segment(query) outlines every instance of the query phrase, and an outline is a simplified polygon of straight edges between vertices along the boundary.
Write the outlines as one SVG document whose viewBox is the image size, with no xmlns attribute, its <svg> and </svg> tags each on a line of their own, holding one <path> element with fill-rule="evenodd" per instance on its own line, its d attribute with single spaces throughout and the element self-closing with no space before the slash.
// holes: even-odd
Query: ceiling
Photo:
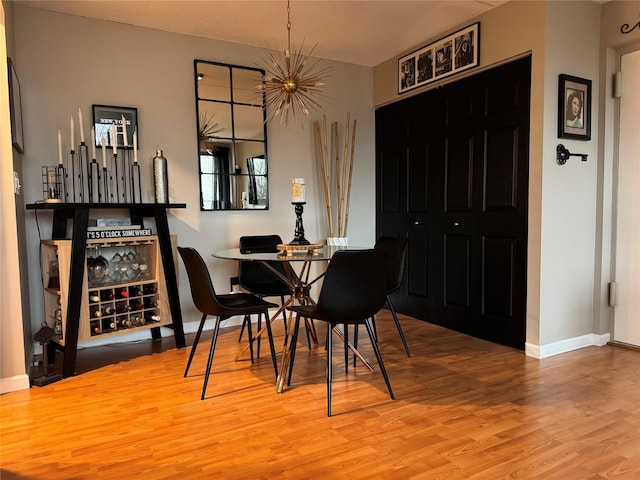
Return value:
<svg viewBox="0 0 640 480">
<path fill-rule="evenodd" d="M 375 66 L 427 41 L 443 36 L 477 16 L 505 2 L 507 0 L 344 0 L 291 0 L 291 24 L 292 48 L 298 49 L 304 41 L 303 53 L 307 53 L 317 43 L 313 56 L 366 66 Z M 30 7 L 156 29 L 169 32 L 281 50 L 287 46 L 287 4 L 285 0 L 40 0 L 15 0 L 20 4 Z"/>
</svg>

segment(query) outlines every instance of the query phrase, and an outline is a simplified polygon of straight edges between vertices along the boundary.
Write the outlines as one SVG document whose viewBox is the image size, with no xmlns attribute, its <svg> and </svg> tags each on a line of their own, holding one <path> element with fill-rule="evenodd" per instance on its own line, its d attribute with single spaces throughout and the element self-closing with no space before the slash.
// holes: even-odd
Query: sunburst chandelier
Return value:
<svg viewBox="0 0 640 480">
<path fill-rule="evenodd" d="M 315 110 L 321 106 L 320 99 L 326 97 L 323 92 L 324 81 L 329 75 L 331 68 L 322 66 L 319 59 L 311 56 L 317 45 L 316 43 L 307 55 L 302 53 L 303 42 L 301 47 L 296 51 L 291 49 L 291 22 L 290 1 L 287 0 L 287 48 L 284 52 L 271 50 L 268 60 L 263 60 L 267 66 L 261 66 L 265 71 L 264 83 L 259 87 L 265 92 L 267 110 L 270 110 L 269 119 L 280 116 L 280 121 L 287 125 L 290 113 L 297 123 L 296 115 L 299 111 L 306 115 L 310 115 L 310 110 Z"/>
</svg>

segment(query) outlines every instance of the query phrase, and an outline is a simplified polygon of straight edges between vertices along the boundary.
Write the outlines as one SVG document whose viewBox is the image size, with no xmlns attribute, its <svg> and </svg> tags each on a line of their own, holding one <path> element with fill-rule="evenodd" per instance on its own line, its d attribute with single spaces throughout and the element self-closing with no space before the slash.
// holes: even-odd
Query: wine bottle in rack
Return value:
<svg viewBox="0 0 640 480">
<path fill-rule="evenodd" d="M 140 296 L 143 294 L 138 286 L 132 286 L 130 287 L 129 288 L 129 296 L 131 297 L 135 297 Z"/>
<path fill-rule="evenodd" d="M 91 318 L 98 318 L 102 317 L 102 312 L 99 306 L 92 306 L 90 310 L 90 314 Z"/>
<path fill-rule="evenodd" d="M 116 296 L 118 299 L 123 298 L 127 298 L 129 297 L 129 293 L 126 288 L 124 288 L 116 291 Z"/>
<path fill-rule="evenodd" d="M 103 308 L 103 314 L 106 315 L 113 315 L 115 312 L 114 306 L 108 305 Z"/>
<path fill-rule="evenodd" d="M 145 285 L 143 288 L 143 293 L 146 295 L 154 294 L 158 292 L 157 286 L 153 284 L 148 284 L 150 285 Z"/>
<path fill-rule="evenodd" d="M 146 322 L 151 323 L 155 323 L 160 322 L 161 318 L 159 314 L 158 316 L 155 312 L 146 312 L 144 315 Z"/>
<path fill-rule="evenodd" d="M 121 314 L 126 313 L 130 311 L 130 308 L 128 304 L 124 302 L 118 302 L 116 305 L 116 312 L 117 314 Z"/>
<path fill-rule="evenodd" d="M 96 303 L 100 302 L 100 296 L 95 292 L 89 294 L 89 301 L 92 303 Z"/>
<path fill-rule="evenodd" d="M 93 336 L 102 334 L 102 330 L 100 326 L 100 322 L 98 321 L 92 321 L 91 324 L 91 335 Z"/>
<path fill-rule="evenodd" d="M 144 303 L 144 307 L 145 309 L 149 309 L 157 307 L 157 301 L 156 303 L 153 299 L 147 298 L 145 298 Z"/>
<path fill-rule="evenodd" d="M 130 302 L 130 306 L 131 310 L 136 311 L 142 310 L 143 306 L 143 304 L 138 300 L 134 300 Z"/>
<path fill-rule="evenodd" d="M 109 289 L 110 290 L 105 290 L 101 291 L 100 296 L 103 302 L 104 301 L 114 300 L 114 295 L 113 291 Z"/>
</svg>

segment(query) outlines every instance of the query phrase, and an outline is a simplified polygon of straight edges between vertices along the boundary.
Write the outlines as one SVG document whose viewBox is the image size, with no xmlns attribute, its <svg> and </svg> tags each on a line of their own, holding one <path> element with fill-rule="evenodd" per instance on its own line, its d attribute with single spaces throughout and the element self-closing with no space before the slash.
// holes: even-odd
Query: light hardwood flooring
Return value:
<svg viewBox="0 0 640 480">
<path fill-rule="evenodd" d="M 78 357 L 78 375 L 47 386 L 1 395 L 0 479 L 13 479 L 255 479 L 540 479 L 551 480 L 640 479 L 640 352 L 611 346 L 591 347 L 541 360 L 526 357 L 523 352 L 479 340 L 404 316 L 400 316 L 413 356 L 407 358 L 388 311 L 377 316 L 381 349 L 397 400 L 391 401 L 368 343 L 361 339 L 362 350 L 377 368 L 373 373 L 360 364 L 345 377 L 341 342 L 335 341 L 334 362 L 333 417 L 326 417 L 325 351 L 322 346 L 309 351 L 303 343 L 299 345 L 291 387 L 281 395 L 275 395 L 273 370 L 264 341 L 262 358 L 252 366 L 248 360 L 233 361 L 242 345 L 237 342 L 238 328 L 225 329 L 220 338 L 206 400 L 199 400 L 210 335 L 203 340 L 188 379 L 182 375 L 190 349 L 174 349 L 172 338 L 81 350 Z M 282 341 L 282 320 L 275 324 L 278 346 Z M 317 323 L 320 338 L 324 338 L 324 329 Z"/>
</svg>

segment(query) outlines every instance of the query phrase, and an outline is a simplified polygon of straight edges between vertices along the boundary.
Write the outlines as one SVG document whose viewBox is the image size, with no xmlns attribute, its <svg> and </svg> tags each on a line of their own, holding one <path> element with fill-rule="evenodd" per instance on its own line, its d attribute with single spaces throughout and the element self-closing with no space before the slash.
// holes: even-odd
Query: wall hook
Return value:
<svg viewBox="0 0 640 480">
<path fill-rule="evenodd" d="M 563 165 L 566 163 L 570 156 L 580 156 L 582 161 L 587 161 L 588 154 L 580 154 L 570 153 L 568 149 L 561 144 L 558 144 L 556 151 L 556 159 L 558 164 Z"/>
</svg>

